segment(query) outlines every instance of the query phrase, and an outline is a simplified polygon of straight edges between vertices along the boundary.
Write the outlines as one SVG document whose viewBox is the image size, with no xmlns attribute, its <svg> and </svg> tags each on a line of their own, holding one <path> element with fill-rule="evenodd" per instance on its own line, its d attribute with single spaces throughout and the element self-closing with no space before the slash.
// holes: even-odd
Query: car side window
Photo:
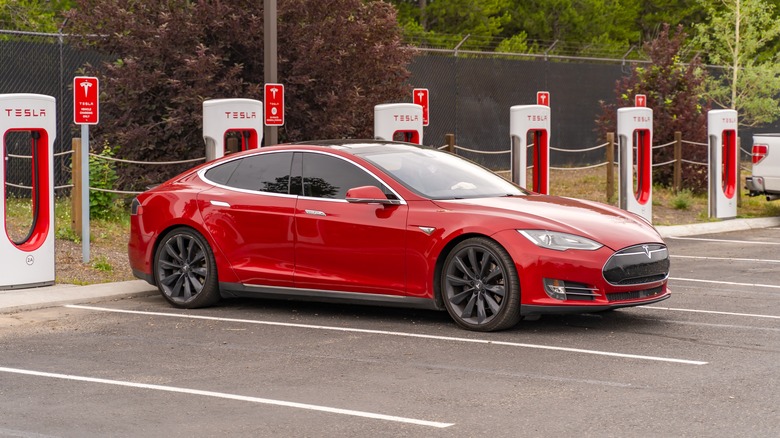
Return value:
<svg viewBox="0 0 780 438">
<path fill-rule="evenodd" d="M 329 155 L 313 153 L 303 153 L 303 196 L 324 198 L 345 199 L 347 190 L 357 187 L 373 185 L 381 189 L 386 193 L 390 192 L 382 183 L 359 167 L 345 160 Z"/>
<path fill-rule="evenodd" d="M 204 175 L 206 179 L 215 183 L 219 184 L 226 185 L 228 181 L 239 165 L 239 161 L 235 160 L 222 164 L 218 165 L 207 170 Z"/>
<path fill-rule="evenodd" d="M 291 163 L 293 154 L 289 152 L 278 152 L 276 153 L 267 153 L 248 156 L 237 160 L 239 164 L 227 182 L 227 186 L 249 190 L 283 194 L 289 194 Z"/>
</svg>

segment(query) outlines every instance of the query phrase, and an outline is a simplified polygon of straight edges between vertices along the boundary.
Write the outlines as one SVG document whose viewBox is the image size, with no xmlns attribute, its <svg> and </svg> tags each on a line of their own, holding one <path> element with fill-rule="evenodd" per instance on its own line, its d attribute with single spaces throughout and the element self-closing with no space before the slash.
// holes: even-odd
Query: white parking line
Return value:
<svg viewBox="0 0 780 438">
<path fill-rule="evenodd" d="M 753 314 L 730 312 L 717 311 L 705 310 L 689 309 L 675 308 L 663 307 L 651 306 L 641 306 L 640 309 L 659 310 L 685 312 L 695 313 L 714 314 L 720 315 L 739 316 L 758 318 L 780 319 L 780 316 L 770 315 L 757 314 Z"/>
<path fill-rule="evenodd" d="M 105 384 L 135 388 L 146 389 L 211 397 L 248 402 L 316 411 L 381 420 L 439 428 L 444 428 L 454 425 L 454 423 L 444 423 L 394 416 L 315 405 L 244 396 L 233 394 L 159 385 L 137 383 L 122 381 L 62 374 L 19 369 L 13 368 L 0 367 L 0 372 L 84 382 Z"/>
<path fill-rule="evenodd" d="M 542 345 L 490 340 L 452 337 L 411 333 L 340 327 L 314 325 L 238 319 L 156 312 L 137 311 L 78 305 L 67 305 L 63 307 L 69 308 L 129 314 L 158 316 L 230 322 L 276 326 L 335 331 L 396 336 L 457 342 L 483 344 L 549 350 L 623 358 L 676 363 L 690 365 L 705 365 L 709 362 L 671 358 L 620 353 L 604 351 Z"/>
<path fill-rule="evenodd" d="M 669 280 L 680 281 L 696 282 L 717 284 L 737 286 L 755 287 L 768 288 L 773 288 L 780 289 L 780 285 L 754 284 L 756 283 L 745 283 L 731 282 L 711 280 L 696 279 L 680 278 L 670 277 Z"/>
<path fill-rule="evenodd" d="M 737 240 L 715 239 L 704 238 L 684 237 L 668 237 L 667 239 L 683 240 L 702 241 L 710 242 L 731 243 L 735 243 L 743 245 L 755 244 L 756 245 L 780 245 L 780 242 L 767 242 L 755 241 Z"/>
<path fill-rule="evenodd" d="M 759 259 L 737 258 L 718 257 L 698 256 L 672 255 L 669 256 L 672 258 L 695 259 L 704 260 L 712 260 L 727 261 L 731 262 L 735 261 L 744 262 L 767 263 L 780 263 L 780 260 L 770 259 Z"/>
</svg>

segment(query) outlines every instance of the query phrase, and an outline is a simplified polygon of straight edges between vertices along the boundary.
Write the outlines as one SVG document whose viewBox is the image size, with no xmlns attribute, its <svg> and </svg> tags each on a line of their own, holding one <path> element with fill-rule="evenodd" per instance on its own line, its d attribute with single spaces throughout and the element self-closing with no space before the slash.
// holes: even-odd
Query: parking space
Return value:
<svg viewBox="0 0 780 438">
<path fill-rule="evenodd" d="M 443 312 L 259 300 L 233 300 L 215 308 L 187 311 L 171 308 L 159 297 L 111 301 L 0 316 L 0 395 L 4 412 L 0 416 L 0 436 L 376 436 L 515 436 L 526 434 L 597 436 L 774 436 L 780 428 L 778 384 L 780 356 L 780 228 L 667 239 L 672 257 L 672 298 L 656 305 L 591 315 L 554 316 L 520 323 L 514 330 L 487 334 L 459 330 Z"/>
</svg>

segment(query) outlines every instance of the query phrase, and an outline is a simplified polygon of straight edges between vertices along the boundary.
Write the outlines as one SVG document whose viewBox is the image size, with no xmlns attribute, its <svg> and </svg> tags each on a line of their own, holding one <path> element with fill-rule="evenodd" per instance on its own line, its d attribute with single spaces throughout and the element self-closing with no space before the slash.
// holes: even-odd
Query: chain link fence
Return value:
<svg viewBox="0 0 780 438">
<path fill-rule="evenodd" d="M 0 30 L 0 94 L 29 93 L 48 95 L 56 98 L 57 112 L 57 125 L 54 144 L 54 183 L 57 195 L 68 195 L 71 176 L 71 141 L 78 129 L 73 123 L 72 81 L 81 67 L 87 63 L 98 64 L 102 57 L 95 53 L 76 49 L 68 43 L 66 35 Z M 29 137 L 20 135 L 7 135 L 5 139 L 6 186 L 6 195 L 18 197 L 29 197 L 31 182 L 31 149 Z"/>
</svg>

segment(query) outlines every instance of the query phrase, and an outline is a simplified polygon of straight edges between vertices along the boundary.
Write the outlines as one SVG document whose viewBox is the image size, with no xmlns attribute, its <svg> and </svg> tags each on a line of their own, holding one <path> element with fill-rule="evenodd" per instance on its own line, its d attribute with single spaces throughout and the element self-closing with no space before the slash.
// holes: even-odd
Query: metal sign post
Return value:
<svg viewBox="0 0 780 438">
<path fill-rule="evenodd" d="M 81 231 L 82 243 L 82 257 L 83 263 L 88 263 L 90 258 L 90 233 L 89 192 L 89 125 L 97 124 L 99 119 L 99 83 L 96 77 L 74 77 L 73 86 L 74 108 L 74 123 L 81 125 L 81 167 L 82 171 L 81 202 L 82 227 Z"/>
</svg>

